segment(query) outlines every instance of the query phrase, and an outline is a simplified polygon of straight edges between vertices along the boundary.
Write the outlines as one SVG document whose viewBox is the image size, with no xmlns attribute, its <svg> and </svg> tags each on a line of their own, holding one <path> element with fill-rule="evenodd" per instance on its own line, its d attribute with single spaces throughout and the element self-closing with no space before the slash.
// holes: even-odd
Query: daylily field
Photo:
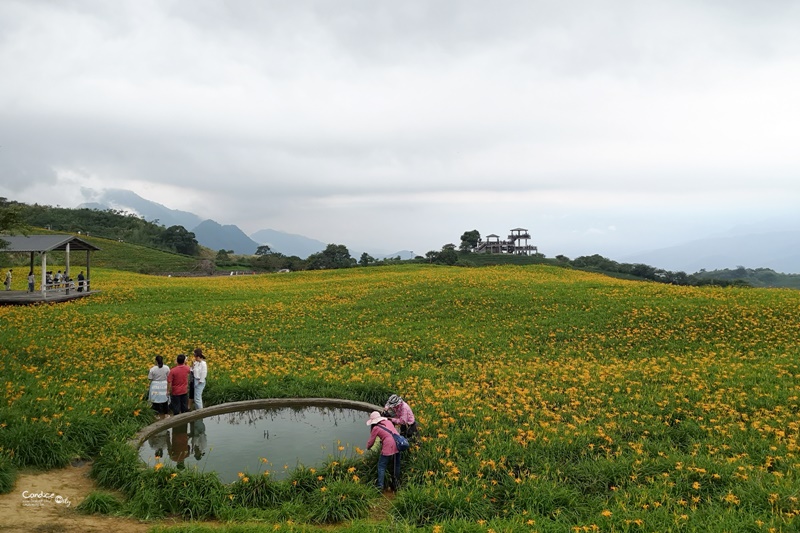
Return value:
<svg viewBox="0 0 800 533">
<path fill-rule="evenodd" d="M 93 286 L 103 293 L 66 304 L 0 308 L 0 443 L 2 468 L 58 468 L 77 457 L 94 458 L 93 472 L 100 487 L 122 491 L 114 511 L 147 519 L 179 514 L 186 518 L 267 524 L 279 530 L 305 530 L 323 522 L 341 530 L 504 531 L 800 531 L 800 407 L 800 291 L 730 288 L 691 288 L 621 280 L 548 266 L 466 268 L 408 265 L 251 276 L 167 278 L 93 268 Z M 198 346 L 208 355 L 207 403 L 271 396 L 328 396 L 383 403 L 390 393 L 400 393 L 415 410 L 423 438 L 404 457 L 404 485 L 378 519 L 372 510 L 386 500 L 372 487 L 375 460 L 335 461 L 318 469 L 299 469 L 288 482 L 274 482 L 255 471 L 231 486 L 220 485 L 211 474 L 139 467 L 122 443 L 154 418 L 142 396 L 154 355 L 162 354 L 168 362 Z M 176 507 L 162 499 L 187 499 Z"/>
</svg>

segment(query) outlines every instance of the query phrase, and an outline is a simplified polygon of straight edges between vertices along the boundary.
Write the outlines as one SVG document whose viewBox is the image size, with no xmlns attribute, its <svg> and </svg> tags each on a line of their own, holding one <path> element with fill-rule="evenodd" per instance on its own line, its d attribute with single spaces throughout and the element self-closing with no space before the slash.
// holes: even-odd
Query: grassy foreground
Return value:
<svg viewBox="0 0 800 533">
<path fill-rule="evenodd" d="M 509 266 L 472 269 L 420 265 L 221 278 L 161 278 L 93 268 L 93 281 L 103 294 L 67 304 L 0 308 L 0 382 L 4 390 L 0 422 L 0 489 L 18 467 L 57 468 L 77 457 L 94 457 L 93 474 L 102 487 L 123 491 L 124 502 L 99 492 L 84 507 L 87 512 L 120 512 L 148 519 L 169 515 L 274 524 L 276 530 L 301 531 L 322 523 L 338 523 L 341 530 L 508 531 L 790 531 L 800 529 L 798 434 L 800 430 L 800 292 L 784 290 L 691 288 L 632 282 L 546 266 Z M 200 345 L 208 355 L 210 378 L 205 397 L 211 403 L 263 396 L 331 396 L 382 403 L 389 392 L 400 392 L 414 408 L 423 434 L 421 445 L 404 455 L 405 484 L 381 522 L 369 521 L 369 510 L 382 498 L 368 486 L 374 476 L 374 461 L 332 462 L 318 469 L 298 469 L 288 482 L 273 482 L 258 473 L 246 473 L 238 483 L 224 487 L 213 475 L 141 467 L 122 442 L 153 417 L 141 397 L 154 354 L 169 360 Z M 229 525 L 229 531 L 255 531 L 257 526 Z M 196 524 L 171 531 L 204 531 Z"/>
</svg>

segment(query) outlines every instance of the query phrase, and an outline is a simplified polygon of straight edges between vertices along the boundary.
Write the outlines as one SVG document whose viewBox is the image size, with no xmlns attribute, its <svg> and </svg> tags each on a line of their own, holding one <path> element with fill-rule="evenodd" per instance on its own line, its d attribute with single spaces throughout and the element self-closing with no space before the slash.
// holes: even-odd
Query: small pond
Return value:
<svg viewBox="0 0 800 533">
<path fill-rule="evenodd" d="M 200 471 L 215 471 L 223 483 L 238 481 L 240 472 L 261 473 L 268 471 L 271 479 L 283 479 L 300 464 L 309 467 L 320 467 L 331 458 L 342 459 L 357 456 L 356 447 L 363 449 L 369 437 L 369 430 L 365 423 L 368 413 L 356 409 L 307 406 L 303 407 L 275 407 L 218 414 L 180 424 L 150 436 L 139 448 L 139 457 L 150 466 L 160 463 L 181 468 L 196 468 Z"/>
</svg>

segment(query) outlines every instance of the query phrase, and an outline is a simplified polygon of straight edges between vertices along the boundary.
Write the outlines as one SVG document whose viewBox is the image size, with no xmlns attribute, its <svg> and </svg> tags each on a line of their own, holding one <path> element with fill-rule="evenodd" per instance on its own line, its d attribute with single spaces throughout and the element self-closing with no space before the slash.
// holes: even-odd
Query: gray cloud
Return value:
<svg viewBox="0 0 800 533">
<path fill-rule="evenodd" d="M 472 228 L 500 234 L 515 226 L 530 227 L 553 255 L 571 249 L 587 253 L 631 249 L 725 227 L 744 217 L 757 218 L 793 208 L 799 198 L 797 140 L 800 43 L 794 24 L 800 12 L 797 2 L 644 2 L 460 1 L 381 3 L 361 1 L 340 2 L 92 1 L 5 1 L 0 8 L 0 172 L 0 197 L 64 204 L 83 202 L 82 189 L 125 188 L 170 207 L 192 211 L 251 231 L 271 227 L 334 242 L 349 240 L 387 249 L 438 247 Z"/>
</svg>

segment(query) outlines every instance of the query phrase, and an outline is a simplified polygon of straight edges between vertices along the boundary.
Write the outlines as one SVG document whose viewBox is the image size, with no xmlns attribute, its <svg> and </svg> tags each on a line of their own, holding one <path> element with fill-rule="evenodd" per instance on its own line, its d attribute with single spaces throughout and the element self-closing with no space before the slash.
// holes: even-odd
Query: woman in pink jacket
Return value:
<svg viewBox="0 0 800 533">
<path fill-rule="evenodd" d="M 381 455 L 378 461 L 378 469 L 377 488 L 382 491 L 384 488 L 385 473 L 390 460 L 393 459 L 393 478 L 395 491 L 399 488 L 401 462 L 400 461 L 400 453 L 396 445 L 392 434 L 397 434 L 397 431 L 389 420 L 381 415 L 378 411 L 373 411 L 367 420 L 366 425 L 370 427 L 370 436 L 366 446 L 367 450 L 371 448 L 375 442 L 376 438 L 380 438 L 381 446 Z"/>
<path fill-rule="evenodd" d="M 392 423 L 400 427 L 400 434 L 411 441 L 415 438 L 417 431 L 417 426 L 415 417 L 409 405 L 398 394 L 392 394 L 387 401 L 385 405 L 383 415 L 389 417 Z"/>
</svg>

